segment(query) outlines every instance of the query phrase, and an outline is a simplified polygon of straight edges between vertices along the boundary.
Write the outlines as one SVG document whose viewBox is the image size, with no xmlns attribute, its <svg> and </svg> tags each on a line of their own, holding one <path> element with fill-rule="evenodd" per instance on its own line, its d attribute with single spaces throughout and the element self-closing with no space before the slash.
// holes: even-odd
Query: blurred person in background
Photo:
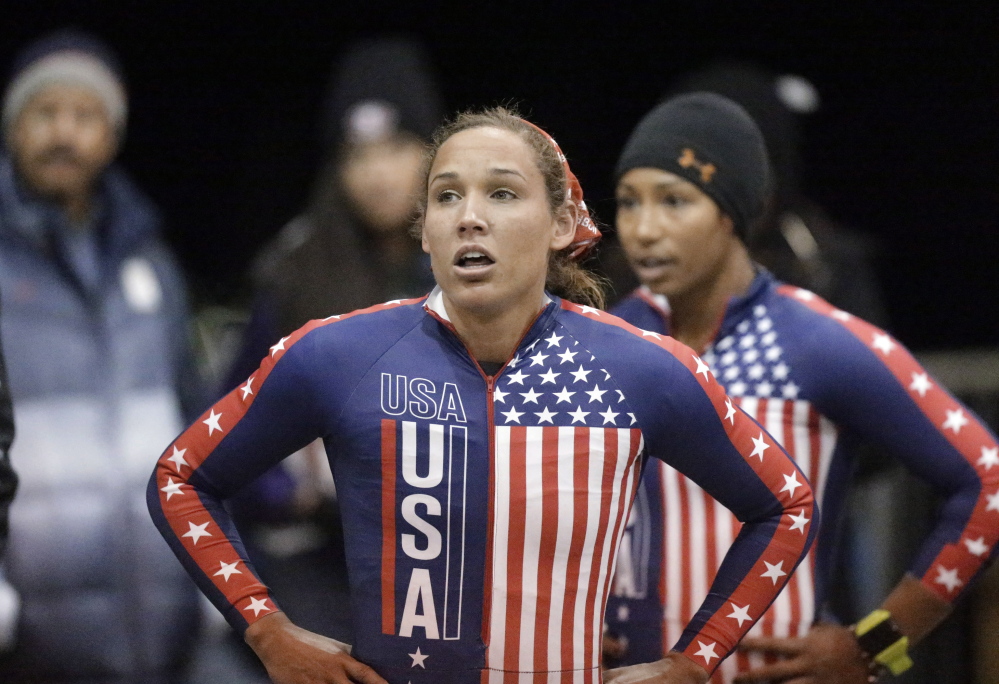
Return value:
<svg viewBox="0 0 999 684">
<path fill-rule="evenodd" d="M 426 55 L 420 44 L 404 38 L 380 38 L 351 45 L 338 62 L 332 75 L 323 118 L 325 156 L 307 208 L 291 221 L 259 255 L 253 273 L 255 299 L 242 350 L 232 366 L 224 391 L 244 382 L 277 341 L 310 321 L 392 300 L 425 295 L 434 286 L 429 260 L 409 231 L 417 210 L 425 145 L 441 117 L 440 95 Z M 340 521 L 332 479 L 321 444 L 311 445 L 264 475 L 230 504 L 258 570 L 283 598 L 282 604 L 296 623 L 316 632 L 346 640 L 350 638 L 346 596 L 346 570 Z"/>
<path fill-rule="evenodd" d="M 107 46 L 89 34 L 66 29 L 37 40 L 17 57 L 1 104 L 5 151 L 0 160 L 0 290 L 3 298 L 2 339 L 19 434 L 11 453 L 20 475 L 20 493 L 10 512 L 10 539 L 5 560 L 6 577 L 21 599 L 13 647 L 0 657 L 0 682 L 177 682 L 197 632 L 200 608 L 197 593 L 145 515 L 144 494 L 148 461 L 199 407 L 198 384 L 188 340 L 185 291 L 180 272 L 162 238 L 159 212 L 114 162 L 125 133 L 128 104 L 119 62 Z"/>
<path fill-rule="evenodd" d="M 617 230 L 642 286 L 613 311 L 646 331 L 668 333 L 701 353 L 705 363 L 739 405 L 787 448 L 814 486 L 825 519 L 812 553 L 767 613 L 750 603 L 727 602 L 720 610 L 734 623 L 761 617 L 738 655 L 720 666 L 718 681 L 868 682 L 888 671 L 906 670 L 908 649 L 935 628 L 999 548 L 999 446 L 990 430 L 925 372 L 899 342 L 881 330 L 804 289 L 782 283 L 750 259 L 746 235 L 766 204 L 769 169 L 763 135 L 743 108 L 718 94 L 701 92 L 674 97 L 652 110 L 634 129 L 617 164 Z M 674 642 L 695 605 L 691 601 L 716 574 L 720 554 L 740 526 L 706 494 L 669 468 L 651 466 L 645 474 L 620 557 L 607 619 L 606 655 L 626 663 L 653 660 Z M 855 447 L 868 440 L 894 452 L 914 474 L 933 485 L 945 502 L 907 575 L 892 588 L 880 607 L 851 628 L 838 624 L 828 605 L 841 516 L 850 473 L 860 456 Z M 787 490 L 800 486 L 793 472 L 785 477 Z"/>
</svg>

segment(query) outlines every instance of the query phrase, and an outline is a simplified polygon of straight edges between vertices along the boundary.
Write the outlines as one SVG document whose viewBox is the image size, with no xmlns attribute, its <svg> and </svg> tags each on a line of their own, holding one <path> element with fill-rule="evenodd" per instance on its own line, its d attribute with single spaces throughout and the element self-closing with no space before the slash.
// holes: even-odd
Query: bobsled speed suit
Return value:
<svg viewBox="0 0 999 684">
<path fill-rule="evenodd" d="M 811 482 L 825 520 L 812 551 L 770 609 L 752 629 L 752 636 L 803 636 L 823 611 L 836 542 L 837 527 L 860 438 L 890 449 L 909 469 L 935 487 L 945 500 L 936 525 L 911 566 L 911 573 L 940 598 L 952 602 L 997 552 L 999 535 L 999 446 L 982 422 L 927 374 L 901 344 L 885 332 L 833 306 L 806 290 L 783 284 L 761 268 L 746 295 L 730 300 L 716 335 L 701 357 L 734 400 L 782 444 Z M 698 609 L 700 597 L 712 582 L 726 548 L 742 524 L 694 483 L 671 467 L 651 463 L 644 476 L 623 543 L 606 617 L 610 632 L 628 639 L 628 662 L 654 661 L 672 644 Z M 615 313 L 637 326 L 665 334 L 669 327 L 668 303 L 642 287 L 615 307 Z M 714 680 L 728 681 L 754 663 L 741 653 L 722 664 Z M 756 619 L 761 615 L 731 600 L 721 612 L 731 620 Z M 798 481 L 789 479 L 784 488 L 797 488 Z"/>
<path fill-rule="evenodd" d="M 170 545 L 206 594 L 240 632 L 279 607 L 255 576 L 221 501 L 288 454 L 322 436 L 337 485 L 344 524 L 355 638 L 352 654 L 391 682 L 599 682 L 603 616 L 619 540 L 647 456 L 657 457 L 684 472 L 726 504 L 744 524 L 708 596 L 674 647 L 711 672 L 751 625 L 726 618 L 731 600 L 761 612 L 774 598 L 810 545 L 818 519 L 808 484 L 781 448 L 747 415 L 732 405 L 700 359 L 674 340 L 637 329 L 604 312 L 552 298 L 545 305 L 504 367 L 493 378 L 482 373 L 448 320 L 439 289 L 427 298 L 390 303 L 312 323 L 274 345 L 258 370 L 179 436 L 161 456 L 147 492 L 151 513 Z M 802 486 L 780 492 L 786 477 L 795 477 Z"/>
</svg>

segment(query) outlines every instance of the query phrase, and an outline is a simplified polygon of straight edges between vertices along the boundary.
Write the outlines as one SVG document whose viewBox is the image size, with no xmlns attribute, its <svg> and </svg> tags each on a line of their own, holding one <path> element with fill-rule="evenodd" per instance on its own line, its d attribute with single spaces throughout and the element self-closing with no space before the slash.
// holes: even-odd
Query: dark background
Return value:
<svg viewBox="0 0 999 684">
<path fill-rule="evenodd" d="M 650 2 L 646 3 L 382 2 L 97 2 L 7 0 L 0 9 L 0 64 L 9 65 L 15 52 L 43 32 L 69 24 L 96 32 L 119 50 L 129 83 L 132 109 L 122 161 L 166 213 L 169 239 L 190 277 L 199 303 L 244 301 L 246 268 L 256 249 L 303 205 L 318 157 L 317 132 L 323 93 L 332 63 L 349 41 L 389 30 L 424 39 L 440 77 L 447 110 L 513 100 L 560 141 L 604 223 L 613 221 L 611 168 L 629 131 L 675 77 L 718 58 L 753 59 L 773 69 L 801 74 L 818 87 L 823 107 L 804 122 L 805 190 L 837 219 L 880 242 L 877 272 L 886 292 L 893 332 L 915 349 L 999 345 L 999 16 L 999 2 Z"/>
</svg>

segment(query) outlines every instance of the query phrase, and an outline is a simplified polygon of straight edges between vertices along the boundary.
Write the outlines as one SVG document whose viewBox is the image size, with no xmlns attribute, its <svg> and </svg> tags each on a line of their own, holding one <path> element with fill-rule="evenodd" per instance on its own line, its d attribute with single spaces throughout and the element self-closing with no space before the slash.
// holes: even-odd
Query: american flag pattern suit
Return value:
<svg viewBox="0 0 999 684">
<path fill-rule="evenodd" d="M 394 302 L 312 323 L 274 345 L 259 369 L 178 437 L 161 456 L 147 490 L 150 510 L 160 530 L 201 588 L 239 632 L 279 607 L 256 577 L 221 501 L 271 465 L 318 437 L 323 437 L 336 482 L 344 524 L 355 638 L 353 654 L 391 682 L 599 683 L 603 616 L 620 537 L 647 458 L 662 458 L 712 492 L 745 523 L 710 595 L 693 617 L 676 647 L 710 671 L 751 626 L 725 619 L 727 601 L 769 605 L 810 545 L 818 516 L 808 486 L 780 492 L 786 473 L 804 479 L 778 445 L 729 401 L 700 358 L 668 337 L 642 331 L 604 312 L 550 299 L 501 371 L 491 378 L 480 370 L 447 320 L 439 290 L 424 300 Z M 768 567 L 783 568 L 779 579 L 765 573 Z"/>
<path fill-rule="evenodd" d="M 785 447 L 812 484 L 824 521 L 812 551 L 769 610 L 752 629 L 752 635 L 793 636 L 805 634 L 821 610 L 826 595 L 836 530 L 859 436 L 890 449 L 909 468 L 937 488 L 947 499 L 938 521 L 910 569 L 923 585 L 948 602 L 955 599 L 996 552 L 999 535 L 999 451 L 995 438 L 971 412 L 929 377 L 902 345 L 885 332 L 828 304 L 811 292 L 783 284 L 761 270 L 745 296 L 731 300 L 715 338 L 701 356 L 735 402 Z M 699 597 L 716 576 L 722 553 L 741 525 L 701 488 L 673 468 L 650 463 L 643 480 L 637 505 L 631 517 L 606 618 L 609 629 L 628 638 L 634 662 L 656 659 L 681 636 L 682 625 L 695 613 Z M 636 325 L 664 333 L 668 330 L 668 303 L 641 288 L 618 305 L 614 312 Z M 723 663 L 714 681 L 728 681 L 751 664 L 743 653 Z M 760 609 L 730 601 L 726 612 L 731 620 L 759 619 Z M 799 481 L 788 477 L 785 488 L 797 488 Z"/>
</svg>

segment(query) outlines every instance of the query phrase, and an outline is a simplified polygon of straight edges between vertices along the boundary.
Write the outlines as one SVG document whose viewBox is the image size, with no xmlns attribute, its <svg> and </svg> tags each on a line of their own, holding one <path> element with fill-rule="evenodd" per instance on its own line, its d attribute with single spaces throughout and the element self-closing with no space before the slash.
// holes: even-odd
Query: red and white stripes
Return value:
<svg viewBox="0 0 999 684">
<path fill-rule="evenodd" d="M 586 684 L 599 682 L 603 610 L 613 573 L 613 563 L 639 478 L 643 443 L 640 431 L 632 429 L 516 426 L 495 428 L 492 572 L 489 633 L 492 637 L 486 655 L 487 672 L 482 679 L 492 684 L 557 682 Z"/>
</svg>

